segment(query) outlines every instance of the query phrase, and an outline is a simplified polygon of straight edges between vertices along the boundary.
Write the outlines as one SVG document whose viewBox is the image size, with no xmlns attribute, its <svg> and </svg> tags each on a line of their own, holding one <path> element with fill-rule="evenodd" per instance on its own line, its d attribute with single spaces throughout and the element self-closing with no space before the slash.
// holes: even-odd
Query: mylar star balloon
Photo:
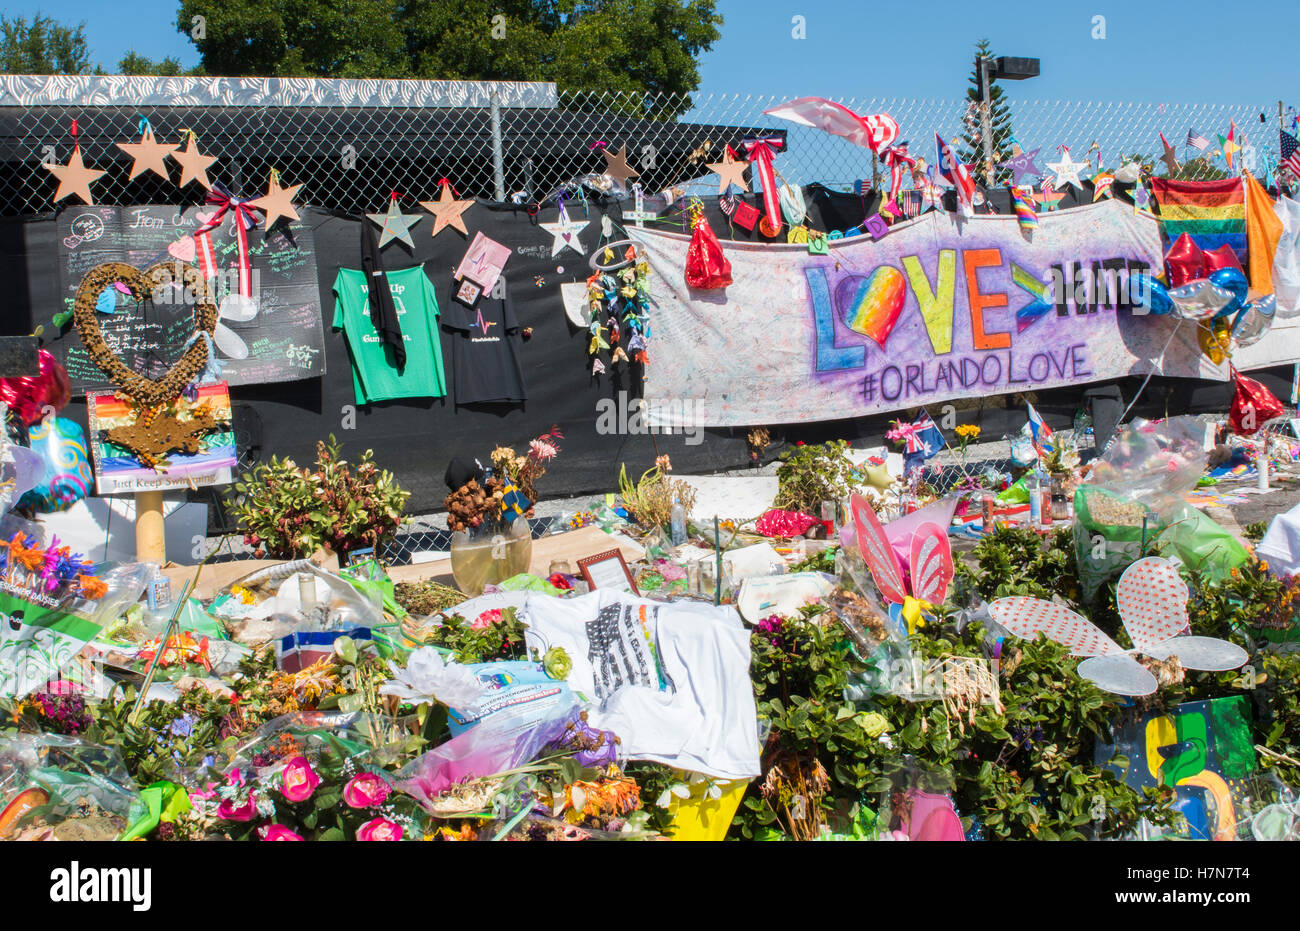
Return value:
<svg viewBox="0 0 1300 931">
<path fill-rule="evenodd" d="M 1202 279 L 1169 290 L 1168 295 L 1179 315 L 1189 319 L 1204 319 L 1212 317 L 1232 303 L 1234 296 L 1232 292 L 1217 286 L 1208 279 Z"/>
</svg>

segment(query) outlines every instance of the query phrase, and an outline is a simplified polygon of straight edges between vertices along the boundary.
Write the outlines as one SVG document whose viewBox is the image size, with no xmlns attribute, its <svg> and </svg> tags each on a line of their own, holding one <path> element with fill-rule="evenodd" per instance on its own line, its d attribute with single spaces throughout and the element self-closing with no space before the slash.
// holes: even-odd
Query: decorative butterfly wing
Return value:
<svg viewBox="0 0 1300 931">
<path fill-rule="evenodd" d="M 1218 638 L 1188 635 L 1172 638 L 1142 651 L 1148 655 L 1162 660 L 1174 655 L 1184 668 L 1202 671 L 1225 671 L 1238 668 L 1248 660 L 1248 654 L 1242 647 Z"/>
<path fill-rule="evenodd" d="M 248 358 L 249 350 L 244 340 L 234 331 L 219 320 L 213 334 L 213 340 L 220 351 L 230 359 L 241 360 Z"/>
<path fill-rule="evenodd" d="M 1026 596 L 1014 596 L 996 600 L 989 605 L 989 611 L 994 621 L 1018 637 L 1032 640 L 1039 633 L 1068 648 L 1073 655 L 1084 656 L 1117 655 L 1124 652 L 1110 637 L 1082 616 L 1060 604 Z"/>
<path fill-rule="evenodd" d="M 249 350 L 243 339 L 222 321 L 241 323 L 252 321 L 259 312 L 258 304 L 254 299 L 232 292 L 223 297 L 219 306 L 219 320 L 213 335 L 213 339 L 218 349 L 229 358 L 240 360 L 248 358 Z"/>
<path fill-rule="evenodd" d="M 1041 633 L 1050 639 L 1067 647 L 1072 654 L 1089 657 L 1077 666 L 1078 674 L 1104 690 L 1118 694 L 1136 696 L 1151 694 L 1157 689 L 1157 682 L 1154 676 L 1103 632 L 1089 621 L 1063 605 L 1024 596 L 1017 596 L 998 600 L 989 605 L 990 616 L 999 624 L 1015 635 L 1030 639 Z"/>
<path fill-rule="evenodd" d="M 1121 577 L 1117 585 L 1116 595 L 1117 609 L 1134 646 L 1139 651 L 1152 656 L 1151 648 L 1189 630 L 1187 606 L 1189 591 L 1174 565 L 1166 559 L 1158 557 L 1146 557 L 1131 564 Z"/>
<path fill-rule="evenodd" d="M 1249 656 L 1243 648 L 1222 639 L 1190 635 L 1187 608 L 1189 591 L 1174 565 L 1164 558 L 1147 557 L 1134 563 L 1123 574 L 1117 587 L 1117 607 L 1136 649 L 1146 655 L 1162 661 L 1175 655 L 1183 667 L 1203 671 L 1224 671 L 1240 667 Z"/>
<path fill-rule="evenodd" d="M 915 598 L 937 605 L 943 602 L 954 574 L 951 549 L 946 531 L 932 522 L 920 526 L 912 537 L 910 547 L 911 590 Z"/>
<path fill-rule="evenodd" d="M 1087 679 L 1105 691 L 1121 695 L 1137 697 L 1153 694 L 1158 689 L 1158 683 L 1154 675 L 1130 655 L 1125 653 L 1111 655 L 1093 656 L 1078 663 L 1077 672 L 1082 678 Z"/>
<path fill-rule="evenodd" d="M 877 586 L 886 599 L 895 603 L 904 603 L 907 593 L 900 567 L 877 516 L 869 503 L 860 495 L 855 493 L 851 497 L 850 502 L 859 548 Z"/>
</svg>

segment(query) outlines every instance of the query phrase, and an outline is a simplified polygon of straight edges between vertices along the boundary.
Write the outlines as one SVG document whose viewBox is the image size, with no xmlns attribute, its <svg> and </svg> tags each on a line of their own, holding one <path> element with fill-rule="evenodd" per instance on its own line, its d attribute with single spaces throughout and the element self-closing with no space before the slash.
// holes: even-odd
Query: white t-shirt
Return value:
<svg viewBox="0 0 1300 931">
<path fill-rule="evenodd" d="M 590 725 L 617 733 L 628 759 L 653 761 L 722 779 L 750 778 L 760 775 L 757 713 L 750 674 L 750 637 L 734 609 L 687 602 L 665 604 L 614 591 L 598 590 L 580 598 L 560 599 L 532 592 L 518 616 L 526 625 L 527 646 L 540 652 L 562 646 L 574 664 L 567 682 L 588 709 Z"/>
</svg>

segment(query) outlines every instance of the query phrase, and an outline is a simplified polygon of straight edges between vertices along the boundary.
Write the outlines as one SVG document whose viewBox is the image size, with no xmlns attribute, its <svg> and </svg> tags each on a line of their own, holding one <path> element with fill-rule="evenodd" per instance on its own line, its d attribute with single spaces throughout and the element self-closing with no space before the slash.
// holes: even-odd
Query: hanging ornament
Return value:
<svg viewBox="0 0 1300 931">
<path fill-rule="evenodd" d="M 769 236 L 776 236 L 782 225 L 778 190 L 775 176 L 774 161 L 775 154 L 784 148 L 784 140 L 779 136 L 774 135 L 743 140 L 747 153 L 761 182 L 767 225 L 769 232 L 760 225 L 760 231 Z"/>
<path fill-rule="evenodd" d="M 732 284 L 731 268 L 716 237 L 703 213 L 703 205 L 696 201 L 692 206 L 692 235 L 686 258 L 685 279 L 690 287 L 704 290 L 724 288 Z"/>
<path fill-rule="evenodd" d="M 1063 154 L 1061 160 L 1055 163 L 1048 163 L 1047 167 L 1056 175 L 1057 183 L 1073 185 L 1082 192 L 1082 185 L 1079 174 L 1080 170 L 1087 167 L 1087 162 L 1073 162 L 1068 146 L 1061 146 Z"/>
<path fill-rule="evenodd" d="M 1012 187 L 1011 191 L 1016 216 L 1021 232 L 1028 238 L 1038 227 L 1038 217 L 1035 205 L 1035 199 L 1033 188 L 1029 186 L 1023 187 Z"/>
<path fill-rule="evenodd" d="M 740 191 L 749 192 L 749 187 L 743 176 L 744 171 L 750 167 L 750 163 L 737 159 L 734 151 L 730 145 L 725 145 L 723 162 L 707 164 L 708 169 L 719 176 L 719 186 L 718 193 L 722 195 L 727 193 L 729 187 L 734 184 Z"/>
<path fill-rule="evenodd" d="M 472 199 L 463 200 L 455 199 L 458 197 L 448 178 L 444 177 L 437 182 L 440 189 L 437 200 L 419 202 L 434 215 L 434 225 L 430 236 L 435 237 L 445 228 L 450 226 L 468 237 L 468 232 L 462 216 L 467 209 L 475 203 Z"/>
<path fill-rule="evenodd" d="M 580 238 L 580 234 L 590 221 L 586 220 L 576 223 L 570 220 L 562 194 L 559 203 L 557 222 L 551 223 L 539 223 L 538 226 L 549 233 L 553 237 L 551 257 L 555 257 L 567 247 L 582 255 L 586 253 Z"/>
<path fill-rule="evenodd" d="M 292 199 L 303 185 L 299 184 L 285 188 L 281 186 L 278 172 L 272 167 L 268 182 L 267 194 L 260 198 L 249 202 L 249 206 L 262 210 L 265 215 L 264 229 L 270 230 L 283 216 L 295 221 L 301 219 L 292 203 Z"/>
<path fill-rule="evenodd" d="M 1115 180 L 1115 176 L 1108 172 L 1102 172 L 1095 175 L 1093 179 L 1094 188 L 1093 203 L 1104 197 L 1109 198 L 1112 194 L 1112 186 Z"/>
<path fill-rule="evenodd" d="M 182 134 L 186 140 L 185 147 L 181 149 L 174 149 L 170 157 L 181 166 L 182 172 L 179 184 L 182 188 L 196 181 L 205 189 L 211 189 L 212 185 L 207 177 L 207 168 L 217 161 L 216 157 L 201 154 L 196 148 L 197 136 L 193 130 L 183 129 Z"/>
<path fill-rule="evenodd" d="M 62 165 L 43 163 L 43 167 L 52 173 L 58 181 L 58 187 L 54 197 L 55 204 L 73 193 L 88 205 L 93 205 L 93 199 L 88 186 L 107 172 L 91 169 L 84 165 L 77 138 L 77 120 L 72 120 L 71 133 L 73 140 L 73 151 L 67 165 Z"/>
<path fill-rule="evenodd" d="M 211 231 L 221 226 L 227 213 L 233 211 L 237 246 L 236 255 L 238 267 L 238 294 L 247 301 L 253 300 L 251 262 L 248 249 L 248 232 L 257 226 L 253 211 L 256 201 L 240 200 L 221 184 L 213 184 L 206 197 L 206 203 L 217 207 L 206 223 L 195 232 L 194 237 L 196 261 L 202 278 L 206 281 L 218 276 L 221 271 L 211 237 Z"/>
<path fill-rule="evenodd" d="M 387 211 L 383 213 L 368 213 L 367 217 L 369 221 L 380 227 L 381 231 L 378 247 L 382 248 L 394 239 L 402 240 L 410 249 L 415 247 L 409 230 L 422 218 L 419 214 L 403 214 L 398 204 L 398 192 L 392 192 Z"/>
<path fill-rule="evenodd" d="M 1161 158 L 1166 164 L 1168 171 L 1168 176 L 1172 176 L 1177 173 L 1180 167 L 1177 157 L 1175 147 L 1169 143 L 1162 133 L 1159 133 L 1164 152 Z"/>
<path fill-rule="evenodd" d="M 628 179 L 641 176 L 632 170 L 626 160 L 627 147 L 625 142 L 617 154 L 612 154 L 605 142 L 597 142 L 592 148 L 599 147 L 606 161 L 606 174 L 620 185 L 622 190 L 626 190 Z"/>
<path fill-rule="evenodd" d="M 165 159 L 176 152 L 177 146 L 157 142 L 148 119 L 142 116 L 140 120 L 141 141 L 137 143 L 117 143 L 116 146 L 132 157 L 133 163 L 128 180 L 132 180 L 146 171 L 151 171 L 165 180 L 170 180 L 165 164 Z"/>
</svg>

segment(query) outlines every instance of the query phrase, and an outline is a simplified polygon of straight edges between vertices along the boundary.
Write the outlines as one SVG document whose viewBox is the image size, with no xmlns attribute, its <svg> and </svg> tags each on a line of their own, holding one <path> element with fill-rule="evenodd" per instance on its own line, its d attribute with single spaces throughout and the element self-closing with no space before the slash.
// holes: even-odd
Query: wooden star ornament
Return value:
<svg viewBox="0 0 1300 931">
<path fill-rule="evenodd" d="M 249 202 L 249 206 L 262 210 L 265 214 L 264 228 L 268 230 L 282 217 L 287 217 L 292 220 L 300 220 L 299 216 L 291 201 L 303 185 L 292 185 L 286 188 L 280 185 L 277 175 L 273 172 L 268 181 L 267 195 Z"/>
<path fill-rule="evenodd" d="M 444 179 L 440 183 L 441 189 L 437 200 L 419 202 L 434 215 L 434 224 L 431 236 L 435 237 L 443 229 L 450 226 L 467 236 L 468 232 L 462 214 L 475 203 L 473 199 L 456 200 L 450 182 Z"/>
<path fill-rule="evenodd" d="M 402 213 L 396 197 L 392 197 L 386 213 L 368 213 L 367 218 L 382 229 L 378 245 L 381 249 L 394 239 L 402 240 L 409 248 L 415 248 L 409 229 L 416 224 L 422 215 Z"/>
<path fill-rule="evenodd" d="M 152 127 L 145 122 L 139 143 L 116 143 L 117 147 L 132 157 L 133 163 L 129 177 L 130 181 L 146 171 L 151 171 L 165 180 L 170 180 L 165 164 L 165 159 L 176 152 L 177 146 L 156 141 Z"/>
<path fill-rule="evenodd" d="M 171 154 L 172 159 L 180 165 L 182 170 L 179 186 L 184 187 L 196 180 L 203 188 L 210 190 L 212 186 L 207 175 L 207 168 L 217 161 L 217 157 L 204 155 L 200 153 L 196 147 L 196 138 L 191 132 L 183 149 L 174 150 Z"/>
<path fill-rule="evenodd" d="M 606 161 L 606 169 L 605 173 L 615 180 L 626 189 L 628 178 L 640 177 L 639 173 L 633 171 L 627 163 L 626 154 L 626 144 L 625 142 L 617 154 L 611 153 L 608 147 L 602 147 L 602 153 Z"/>
<path fill-rule="evenodd" d="M 706 164 L 709 170 L 719 176 L 719 194 L 725 194 L 729 185 L 734 183 L 741 191 L 748 192 L 749 188 L 743 177 L 743 173 L 749 166 L 749 162 L 739 160 L 735 158 L 729 145 L 725 150 L 723 162 Z"/>
<path fill-rule="evenodd" d="M 43 166 L 57 178 L 59 183 L 54 199 L 55 203 L 75 193 L 86 205 L 93 205 L 93 200 L 88 186 L 103 175 L 106 171 L 90 169 L 85 166 L 78 146 L 74 146 L 68 165 L 43 164 Z"/>
</svg>

